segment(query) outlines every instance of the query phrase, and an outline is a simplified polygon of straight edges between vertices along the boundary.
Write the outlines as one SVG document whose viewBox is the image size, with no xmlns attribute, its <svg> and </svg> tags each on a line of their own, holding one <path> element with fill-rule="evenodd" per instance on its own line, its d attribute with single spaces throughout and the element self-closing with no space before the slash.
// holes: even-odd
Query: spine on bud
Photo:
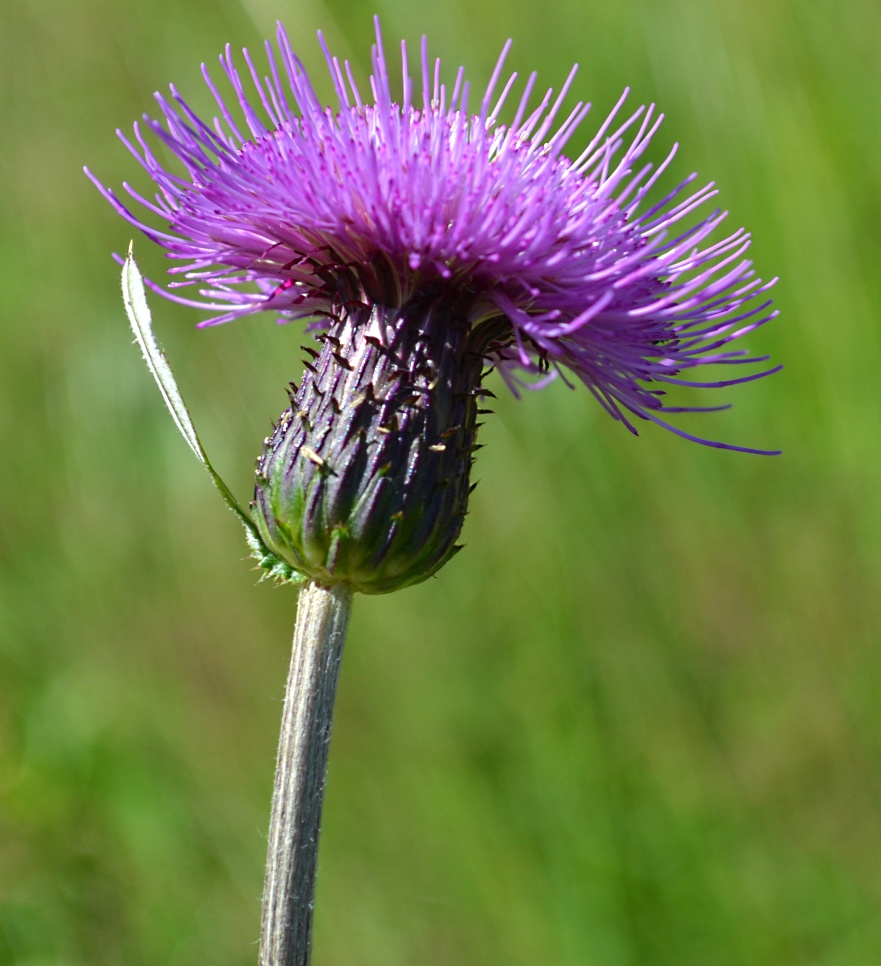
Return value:
<svg viewBox="0 0 881 966">
<path fill-rule="evenodd" d="M 299 388 L 292 387 L 291 406 L 282 415 L 258 463 L 253 515 L 262 537 L 271 551 L 295 570 L 328 587 L 341 582 L 362 593 L 384 593 L 422 581 L 436 572 L 454 553 L 466 511 L 476 437 L 481 375 L 487 339 L 443 303 L 409 303 L 397 309 L 359 307 L 337 320 L 323 338 L 321 351 L 305 361 L 306 370 Z"/>
</svg>

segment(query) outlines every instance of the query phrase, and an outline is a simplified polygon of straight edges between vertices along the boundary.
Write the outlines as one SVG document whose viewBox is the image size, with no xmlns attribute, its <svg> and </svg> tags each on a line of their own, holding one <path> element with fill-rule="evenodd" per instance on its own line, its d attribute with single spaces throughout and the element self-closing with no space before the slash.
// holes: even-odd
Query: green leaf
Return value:
<svg viewBox="0 0 881 966">
<path fill-rule="evenodd" d="M 249 543 L 257 556 L 257 548 L 262 547 L 266 554 L 270 553 L 265 547 L 249 514 L 241 507 L 228 487 L 213 467 L 201 443 L 190 415 L 178 389 L 173 373 L 164 352 L 153 334 L 151 313 L 147 304 L 143 280 L 133 256 L 131 243 L 122 269 L 122 290 L 125 307 L 134 334 L 148 367 L 158 386 L 168 409 L 181 434 L 193 452 L 205 468 L 230 509 L 238 516 L 247 531 Z"/>
</svg>

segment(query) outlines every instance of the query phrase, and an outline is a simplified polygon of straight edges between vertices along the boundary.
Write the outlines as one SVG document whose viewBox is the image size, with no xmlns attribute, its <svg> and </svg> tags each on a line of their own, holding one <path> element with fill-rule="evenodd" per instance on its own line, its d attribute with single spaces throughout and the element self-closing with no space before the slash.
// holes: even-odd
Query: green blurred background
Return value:
<svg viewBox="0 0 881 966">
<path fill-rule="evenodd" d="M 877 0 L 631 1 L 460 0 L 425 6 L 383 2 L 25 0 L 0 12 L 0 488 L 0 963 L 21 966 L 226 966 L 254 963 L 270 790 L 295 594 L 256 581 L 237 526 L 175 430 L 126 330 L 111 251 L 124 249 L 131 235 L 80 172 L 86 162 L 107 184 L 147 183 L 112 133 L 152 107 L 151 92 L 173 80 L 200 110 L 211 107 L 198 70 L 229 42 L 257 48 L 281 17 L 323 95 L 329 95 L 315 29 L 366 76 L 374 10 L 382 16 L 388 50 L 425 32 L 451 75 L 460 62 L 481 89 L 506 37 L 516 40 L 510 65 L 557 87 L 575 60 L 583 65 L 575 90 L 597 105 L 582 140 L 629 83 L 635 103 L 657 101 L 668 118 L 656 140 L 655 160 L 677 139 L 683 146 L 672 178 L 695 169 L 718 182 L 733 227 L 748 226 L 759 272 L 782 277 L 775 296 L 783 317 L 749 341 L 787 367 L 770 381 L 726 391 L 736 409 L 689 425 L 719 439 L 786 450 L 775 460 L 702 449 L 649 426 L 637 441 L 606 417 L 586 394 L 557 385 L 517 403 L 503 393 L 484 431 L 466 549 L 435 580 L 392 596 L 356 600 L 339 695 L 321 852 L 315 966 L 659 966 L 881 963 L 881 601 L 879 407 L 881 260 L 881 6 Z M 263 435 L 286 402 L 282 387 L 299 373 L 301 326 L 278 327 L 268 316 L 197 333 L 198 314 L 152 299 L 156 322 L 210 454 L 245 499 Z M 145 274 L 161 275 L 162 256 L 143 238 L 136 246 Z"/>
</svg>

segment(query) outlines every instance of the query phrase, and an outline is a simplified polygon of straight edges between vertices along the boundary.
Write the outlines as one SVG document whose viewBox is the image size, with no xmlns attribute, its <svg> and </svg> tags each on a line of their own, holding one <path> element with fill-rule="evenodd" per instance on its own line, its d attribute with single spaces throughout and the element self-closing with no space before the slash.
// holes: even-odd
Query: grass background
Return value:
<svg viewBox="0 0 881 966">
<path fill-rule="evenodd" d="M 460 0 L 424 7 L 376 0 L 135 2 L 25 0 L 0 12 L 0 490 L 0 963 L 21 966 L 232 966 L 255 962 L 270 787 L 295 595 L 255 581 L 238 529 L 169 420 L 126 330 L 111 251 L 124 249 L 130 233 L 80 173 L 85 162 L 109 185 L 138 175 L 112 133 L 152 107 L 150 93 L 173 80 L 200 109 L 211 106 L 197 69 L 230 42 L 257 48 L 280 17 L 323 93 L 328 94 L 315 29 L 366 76 L 374 10 L 382 16 L 387 46 L 427 33 L 449 76 L 460 62 L 481 89 L 505 38 L 516 40 L 511 65 L 557 87 L 575 60 L 583 64 L 576 91 L 597 105 L 585 135 L 627 86 L 668 113 L 654 155 L 681 140 L 676 171 L 716 179 L 732 222 L 754 232 L 753 255 L 763 276 L 778 274 L 781 319 L 750 341 L 787 367 L 770 381 L 726 391 L 737 407 L 698 424 L 716 438 L 786 450 L 777 460 L 699 449 L 649 426 L 637 441 L 601 413 L 588 394 L 554 386 L 519 403 L 503 395 L 485 428 L 465 551 L 433 581 L 393 596 L 357 599 L 342 676 L 321 852 L 315 966 L 664 966 L 863 966 L 881 961 L 881 595 L 879 591 L 881 294 L 881 116 L 878 1 L 639 0 L 623 3 Z M 299 366 L 300 329 L 261 318 L 197 333 L 196 314 L 153 299 L 157 325 L 209 451 L 234 488 L 247 498 L 254 458 Z M 145 273 L 161 273 L 161 255 L 142 239 L 137 248 Z"/>
</svg>

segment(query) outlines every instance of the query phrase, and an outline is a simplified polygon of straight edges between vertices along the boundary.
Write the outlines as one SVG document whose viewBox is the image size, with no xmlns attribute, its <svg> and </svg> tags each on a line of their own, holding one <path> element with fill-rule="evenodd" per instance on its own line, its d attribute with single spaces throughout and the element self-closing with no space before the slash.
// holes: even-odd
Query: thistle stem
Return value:
<svg viewBox="0 0 881 966">
<path fill-rule="evenodd" d="M 311 939 L 317 852 L 333 707 L 352 594 L 345 584 L 327 588 L 310 582 L 300 591 L 275 774 L 264 889 L 259 966 L 309 966 Z"/>
</svg>

